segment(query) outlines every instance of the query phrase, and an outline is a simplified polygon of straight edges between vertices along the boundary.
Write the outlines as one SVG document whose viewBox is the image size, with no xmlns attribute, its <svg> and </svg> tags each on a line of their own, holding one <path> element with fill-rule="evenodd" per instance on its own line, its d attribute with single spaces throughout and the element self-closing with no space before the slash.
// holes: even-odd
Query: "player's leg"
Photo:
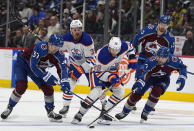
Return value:
<svg viewBox="0 0 194 131">
<path fill-rule="evenodd" d="M 54 90 L 52 86 L 48 85 L 41 79 L 37 77 L 31 72 L 30 71 L 29 76 L 36 84 L 43 92 L 44 94 L 45 108 L 47 112 L 47 115 L 51 122 L 52 121 L 60 121 L 62 120 L 62 116 L 61 115 L 56 113 L 53 111 L 55 106 L 54 105 Z"/>
<path fill-rule="evenodd" d="M 148 120 L 147 119 L 147 117 L 152 110 L 153 110 L 159 99 L 161 94 L 162 94 L 162 88 L 159 86 L 153 86 L 152 90 L 148 98 L 147 102 L 144 107 L 143 111 L 141 115 L 141 120 L 142 118 L 141 122 Z"/>
<path fill-rule="evenodd" d="M 41 86 L 40 85 L 40 89 L 43 91 L 44 95 L 45 105 L 46 112 L 47 110 L 47 115 L 51 122 L 52 121 L 60 121 L 62 120 L 62 116 L 61 115 L 56 113 L 53 111 L 55 106 L 54 105 L 54 90 L 52 86 L 46 84 Z"/>
<path fill-rule="evenodd" d="M 27 72 L 28 66 L 24 61 L 24 57 L 23 59 L 20 53 L 18 53 L 18 55 L 16 63 L 14 65 L 14 74 L 16 83 L 16 87 L 11 94 L 10 99 L 9 97 L 9 102 L 5 111 L 1 114 L 1 118 L 4 119 L 6 119 L 10 114 L 15 106 L 19 101 L 26 90 L 27 88 Z"/>
<path fill-rule="evenodd" d="M 147 103 L 145 105 L 141 115 L 141 122 L 143 122 L 147 120 L 148 119 L 148 115 L 149 115 L 152 110 L 153 112 L 153 110 L 158 102 L 161 95 L 164 94 L 164 93 L 168 87 L 170 82 L 170 78 L 168 77 L 163 80 L 156 81 L 156 85 L 153 86 L 148 98 Z"/>
<path fill-rule="evenodd" d="M 122 85 L 117 86 L 119 87 L 112 87 L 112 89 L 111 89 L 113 93 L 112 94 L 108 99 L 108 100 L 105 106 L 104 107 L 103 111 L 101 112 L 104 114 L 101 118 L 100 120 L 99 118 L 98 124 L 104 124 L 109 125 L 112 121 L 112 119 L 105 114 L 103 113 L 106 111 L 113 107 L 113 106 L 123 98 L 125 89 L 124 88 Z"/>
<path fill-rule="evenodd" d="M 73 97 L 73 94 L 70 92 L 67 92 L 63 93 L 63 108 L 58 112 L 64 117 L 66 117 L 67 113 L 68 113 L 70 104 Z M 70 82 L 71 90 L 72 92 L 75 86 L 77 81 L 73 80 L 75 79 L 70 78 Z"/>
<path fill-rule="evenodd" d="M 132 93 L 132 94 L 128 99 L 123 108 L 122 112 L 115 115 L 115 117 L 119 120 L 120 120 L 126 117 L 134 108 L 136 104 L 141 98 L 144 94 L 149 88 L 151 83 L 151 81 L 148 81 L 142 89 L 140 88 L 139 88 L 134 92 L 136 93 Z"/>
<path fill-rule="evenodd" d="M 78 112 L 74 117 L 73 122 L 72 120 L 72 124 L 76 124 L 80 122 L 81 122 L 82 118 L 87 112 L 90 108 L 91 106 L 87 103 L 91 103 L 90 104 L 94 102 L 99 96 L 100 98 L 100 94 L 101 96 L 103 91 L 101 86 L 97 86 L 92 89 L 91 90 L 87 97 L 86 97 L 85 101 L 81 101 L 81 106 Z"/>
</svg>

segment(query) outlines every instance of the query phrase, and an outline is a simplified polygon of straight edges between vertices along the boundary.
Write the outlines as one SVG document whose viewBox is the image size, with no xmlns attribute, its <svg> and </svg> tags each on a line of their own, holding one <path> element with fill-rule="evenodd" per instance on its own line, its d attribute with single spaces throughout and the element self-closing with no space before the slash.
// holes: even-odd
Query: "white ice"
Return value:
<svg viewBox="0 0 194 131">
<path fill-rule="evenodd" d="M 134 114 L 130 114 L 125 118 L 121 121 L 115 121 L 109 126 L 104 126 L 95 124 L 95 128 L 93 129 L 88 128 L 87 125 L 99 116 L 100 112 L 92 107 L 83 118 L 81 123 L 78 125 L 72 125 L 71 122 L 75 113 L 79 110 L 80 104 L 80 99 L 74 96 L 70 109 L 69 113 L 66 118 L 63 118 L 63 122 L 59 123 L 49 122 L 48 117 L 47 119 L 46 112 L 44 106 L 44 99 L 42 91 L 35 91 L 27 90 L 23 96 L 21 100 L 16 106 L 10 116 L 5 120 L 0 120 L 0 131 L 86 131 L 91 130 L 98 131 L 96 130 L 103 131 L 119 131 L 117 130 L 124 131 L 131 131 L 129 130 L 136 131 L 194 131 L 194 103 L 185 102 L 167 101 L 162 100 L 157 104 L 156 109 L 153 115 L 150 115 L 148 120 L 146 123 L 142 124 L 139 123 L 142 109 L 146 101 L 145 99 L 141 100 L 137 105 L 137 110 Z M 8 101 L 10 95 L 13 89 L 0 88 L 0 113 L 6 108 Z M 57 92 L 55 95 L 55 112 L 58 112 L 62 106 L 62 93 Z M 126 99 L 113 109 L 110 114 L 113 116 L 121 111 L 123 106 Z M 95 105 L 101 108 L 99 101 Z M 83 98 L 87 95 L 79 95 Z"/>
</svg>

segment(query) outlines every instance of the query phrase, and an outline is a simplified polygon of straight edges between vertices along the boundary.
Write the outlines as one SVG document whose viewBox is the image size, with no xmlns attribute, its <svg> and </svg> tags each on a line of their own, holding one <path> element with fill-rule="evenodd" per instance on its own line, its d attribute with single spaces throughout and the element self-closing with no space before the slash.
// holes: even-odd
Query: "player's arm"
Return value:
<svg viewBox="0 0 194 131">
<path fill-rule="evenodd" d="M 170 53 L 173 54 L 174 54 L 175 48 L 175 38 L 170 32 Z"/>
<path fill-rule="evenodd" d="M 137 58 L 135 54 L 135 52 L 133 46 L 130 42 L 126 42 L 128 46 L 128 52 L 126 54 L 128 58 L 128 64 L 129 62 L 128 66 L 129 70 L 131 68 L 132 69 L 136 69 L 137 67 Z"/>
<path fill-rule="evenodd" d="M 139 43 L 141 42 L 141 38 L 142 38 L 151 31 L 154 27 L 154 25 L 148 25 L 148 26 L 139 31 L 137 35 L 135 37 L 132 43 L 135 48 L 137 48 Z"/>
<path fill-rule="evenodd" d="M 172 59 L 173 63 L 176 67 L 178 69 L 179 75 L 178 80 L 177 78 L 176 84 L 178 84 L 179 85 L 177 89 L 177 91 L 180 91 L 184 88 L 185 82 L 187 78 L 187 72 L 186 67 L 183 63 L 181 59 L 180 60 L 177 56 L 173 56 Z"/>
<path fill-rule="evenodd" d="M 91 44 L 88 45 L 90 46 L 85 47 L 84 50 L 86 60 L 81 66 L 86 74 L 86 72 L 89 72 L 90 68 L 93 67 L 94 63 L 93 59 L 94 61 L 94 56 L 95 52 L 94 45 L 92 38 L 91 39 Z"/>
<path fill-rule="evenodd" d="M 38 66 L 38 63 L 42 55 L 43 57 L 44 53 L 43 54 L 44 51 L 41 47 L 41 43 L 39 43 L 35 46 L 30 59 L 30 65 L 31 69 L 36 76 L 40 78 L 46 77 L 44 76 L 48 73 L 42 71 Z"/>
</svg>

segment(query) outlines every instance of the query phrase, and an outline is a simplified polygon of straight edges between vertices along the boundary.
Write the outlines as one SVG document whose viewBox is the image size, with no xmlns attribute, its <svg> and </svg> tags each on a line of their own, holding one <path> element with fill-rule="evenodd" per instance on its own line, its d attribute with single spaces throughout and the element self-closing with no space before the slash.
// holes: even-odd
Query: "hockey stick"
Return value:
<svg viewBox="0 0 194 131">
<path fill-rule="evenodd" d="M 94 123 L 100 118 L 104 115 L 106 114 L 116 106 L 126 98 L 133 93 L 134 93 L 135 89 L 134 91 L 132 91 L 129 93 L 124 97 L 117 103 L 106 111 L 101 114 L 94 120 L 89 124 L 88 125 L 89 128 L 93 128 L 95 126 L 91 125 Z"/>
<path fill-rule="evenodd" d="M 110 87 L 103 91 L 103 92 L 92 104 L 91 102 L 91 106 L 102 97 L 106 94 L 106 91 L 107 93 L 110 89 L 111 91 L 111 88 L 115 85 L 111 85 Z M 121 81 L 122 79 L 126 74 L 123 74 L 120 78 Z M 123 85 L 122 82 L 121 84 Z"/>
<path fill-rule="evenodd" d="M 69 90 L 66 90 L 71 93 L 80 99 L 87 103 L 89 107 L 93 107 L 98 110 L 101 111 L 103 111 L 94 105 L 89 103 L 84 99 L 75 93 Z M 61 87 L 61 85 L 57 82 L 55 82 L 55 83 Z M 110 117 L 114 119 L 115 118 L 110 115 L 107 115 Z"/>
</svg>

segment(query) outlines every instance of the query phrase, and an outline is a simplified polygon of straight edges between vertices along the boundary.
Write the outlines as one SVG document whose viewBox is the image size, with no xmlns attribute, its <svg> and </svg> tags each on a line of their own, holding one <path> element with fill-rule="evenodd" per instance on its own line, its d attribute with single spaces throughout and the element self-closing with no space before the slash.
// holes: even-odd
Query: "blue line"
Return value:
<svg viewBox="0 0 194 131">
<path fill-rule="evenodd" d="M 80 124 L 76 125 L 70 124 L 60 124 L 62 123 L 56 124 L 52 124 L 53 123 L 49 124 L 0 124 L 1 127 L 5 126 L 7 127 L 11 126 L 14 127 L 20 126 L 24 126 L 29 127 L 27 126 L 32 126 L 36 127 L 34 126 L 41 127 L 45 127 L 49 126 L 47 127 L 62 126 L 87 126 L 87 124 Z M 111 124 L 110 127 L 113 126 L 118 126 L 116 127 L 121 126 L 130 126 L 128 127 L 133 126 L 171 126 L 169 127 L 176 126 L 176 127 L 179 126 L 177 127 L 184 126 L 194 126 L 194 124 L 157 124 L 143 123 L 144 124 L 139 123 L 137 124 Z M 104 126 L 109 127 L 106 125 L 94 125 L 97 126 Z"/>
</svg>

